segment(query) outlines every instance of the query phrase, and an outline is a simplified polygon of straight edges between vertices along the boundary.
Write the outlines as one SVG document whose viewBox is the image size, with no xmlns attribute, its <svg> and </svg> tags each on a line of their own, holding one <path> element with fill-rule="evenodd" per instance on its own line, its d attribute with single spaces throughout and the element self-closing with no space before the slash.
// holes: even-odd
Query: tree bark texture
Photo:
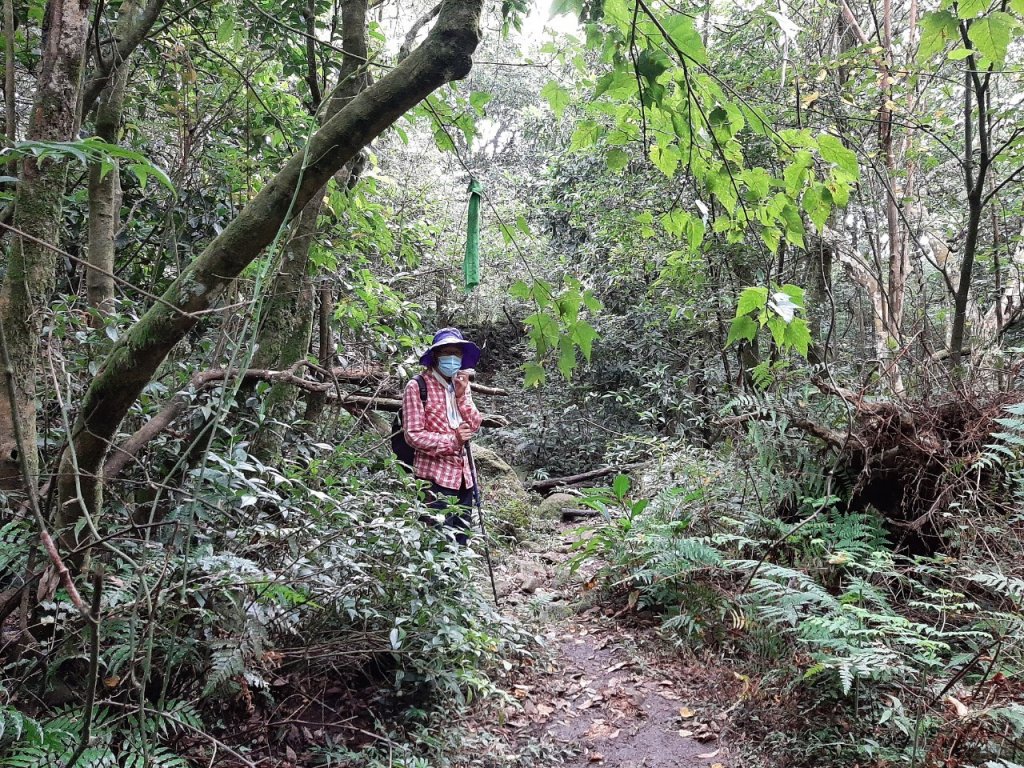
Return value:
<svg viewBox="0 0 1024 768">
<path fill-rule="evenodd" d="M 94 163 L 90 166 L 88 190 L 89 200 L 88 265 L 86 280 L 88 306 L 98 311 L 90 320 L 94 328 L 102 328 L 106 315 L 113 311 L 115 288 L 113 276 L 115 256 L 114 238 L 120 223 L 121 189 L 119 163 L 115 159 L 104 175 L 101 163 Z M 108 88 L 100 97 L 96 114 L 95 135 L 109 144 L 118 143 L 128 70 L 124 65 L 117 68 Z M 122 6 L 122 13 L 130 13 L 134 3 L 126 1 Z"/>
<path fill-rule="evenodd" d="M 56 252 L 34 241 L 16 236 L 11 243 L 7 271 L 0 289 L 0 320 L 5 330 L 10 360 L 14 371 L 16 412 L 12 412 L 6 382 L 0 382 L 0 486 L 15 487 L 22 482 L 12 420 L 19 419 L 32 482 L 38 473 L 35 414 L 35 380 L 41 330 L 46 315 L 55 280 Z M 64 142 L 76 138 L 79 125 L 78 105 L 89 24 L 89 0 L 50 0 L 45 9 L 41 63 L 28 133 L 29 139 Z M 62 219 L 62 203 L 68 168 L 68 162 L 54 157 L 41 162 L 27 157 L 23 162 L 14 206 L 14 227 L 46 243 L 59 244 Z"/>
<path fill-rule="evenodd" d="M 13 0 L 3 0 L 3 33 L 5 50 L 4 79 L 5 119 L 5 135 L 8 146 L 13 145 L 16 139 L 17 120 L 15 98 L 16 94 L 15 71 L 15 47 L 14 6 Z"/>
<path fill-rule="evenodd" d="M 62 456 L 58 478 L 59 524 L 69 526 L 81 517 L 83 504 L 95 508 L 101 500 L 100 471 L 110 443 L 126 413 L 169 352 L 198 321 L 202 313 L 214 307 L 241 271 L 274 239 L 283 224 L 306 205 L 337 170 L 417 103 L 444 84 L 465 77 L 472 67 L 472 55 L 479 41 L 482 0 L 445 0 L 437 22 L 422 45 L 401 63 L 350 101 L 312 137 L 307 146 L 294 155 L 259 193 L 170 286 L 161 299 L 116 344 L 83 398 L 68 448 Z M 77 489 L 79 481 L 83 492 L 80 499 Z"/>
</svg>

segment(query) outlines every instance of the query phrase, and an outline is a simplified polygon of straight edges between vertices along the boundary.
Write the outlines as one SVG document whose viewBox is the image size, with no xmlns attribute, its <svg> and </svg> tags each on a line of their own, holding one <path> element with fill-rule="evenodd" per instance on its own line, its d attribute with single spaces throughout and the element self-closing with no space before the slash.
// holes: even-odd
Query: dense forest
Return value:
<svg viewBox="0 0 1024 768">
<path fill-rule="evenodd" d="M 775 3 L 649 0 L 555 0 L 553 5 L 475 0 L 2 0 L 3 84 L 0 226 L 0 765 L 14 768 L 575 766 L 1020 768 L 1024 763 L 1024 23 L 1023 0 L 779 0 Z M 466 545 L 435 517 L 419 444 L 413 472 L 392 451 L 395 433 L 413 439 L 413 408 L 430 424 L 425 378 L 443 397 L 458 489 L 477 492 Z"/>
</svg>

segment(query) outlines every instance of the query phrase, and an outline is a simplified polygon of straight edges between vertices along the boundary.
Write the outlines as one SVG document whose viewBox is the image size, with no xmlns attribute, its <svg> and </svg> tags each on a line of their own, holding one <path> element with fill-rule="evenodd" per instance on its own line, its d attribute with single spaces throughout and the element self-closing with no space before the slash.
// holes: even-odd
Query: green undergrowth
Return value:
<svg viewBox="0 0 1024 768">
<path fill-rule="evenodd" d="M 111 495 L 105 515 L 97 521 L 101 535 L 117 534 L 93 550 L 92 569 L 103 574 L 97 655 L 92 654 L 92 632 L 61 589 L 28 619 L 34 640 L 6 647 L 0 679 L 0 764 L 20 768 L 65 765 L 83 741 L 84 712 L 92 711 L 87 746 L 76 767 L 206 764 L 229 748 L 251 759 L 281 759 L 290 749 L 305 765 L 375 764 L 381 744 L 402 758 L 393 765 L 447 765 L 459 732 L 458 719 L 480 700 L 501 699 L 500 682 L 522 660 L 533 656 L 537 643 L 526 628 L 499 615 L 492 603 L 479 549 L 458 547 L 441 530 L 419 522 L 425 512 L 413 488 L 390 463 L 360 457 L 374 455 L 363 444 L 320 445 L 279 466 L 262 465 L 239 444 L 212 451 L 173 495 L 156 494 L 146 485 Z M 15 519 L 0 527 L 0 556 L 5 574 L 21 574 L 42 562 L 30 521 Z M 289 720 L 313 718 L 298 702 L 318 700 L 325 723 L 321 738 L 297 739 Z M 428 738 L 428 723 L 442 714 L 454 724 L 446 737 Z M 88 690 L 96 685 L 95 704 L 88 708 Z M 411 737 L 395 752 L 399 732 Z M 330 728 L 339 717 L 353 727 Z M 252 737 L 253 722 L 264 738 Z M 82 579 L 87 604 L 93 598 Z"/>
<path fill-rule="evenodd" d="M 618 476 L 610 488 L 592 490 L 582 503 L 602 512 L 596 525 L 581 528 L 570 567 L 596 562 L 605 597 L 660 617 L 663 635 L 683 650 L 719 653 L 746 681 L 738 705 L 748 746 L 778 766 L 1008 766 L 1024 761 L 1024 613 L 1024 578 L 1018 556 L 1023 518 L 980 507 L 969 498 L 957 499 L 942 548 L 918 556 L 894 547 L 890 526 L 873 509 L 850 509 L 847 492 L 824 458 L 755 440 L 756 452 L 725 457 L 682 447 L 664 454 L 645 499 L 632 494 L 628 477 Z M 980 461 L 1001 463 L 1007 493 L 1021 493 L 1019 452 L 1020 418 L 1007 416 L 1018 428 L 995 438 Z"/>
</svg>

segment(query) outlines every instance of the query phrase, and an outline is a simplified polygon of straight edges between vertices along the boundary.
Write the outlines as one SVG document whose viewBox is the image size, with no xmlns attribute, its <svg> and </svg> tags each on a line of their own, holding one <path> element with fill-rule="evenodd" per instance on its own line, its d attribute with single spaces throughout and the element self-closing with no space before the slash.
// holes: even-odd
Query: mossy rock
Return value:
<svg viewBox="0 0 1024 768">
<path fill-rule="evenodd" d="M 478 479 L 485 498 L 490 502 L 508 503 L 514 501 L 527 501 L 527 493 L 522 481 L 516 471 L 494 451 L 486 447 L 474 444 L 472 450 L 474 460 L 478 475 Z"/>
<path fill-rule="evenodd" d="M 560 492 L 556 492 L 544 498 L 540 503 L 538 507 L 538 515 L 543 518 L 551 518 L 560 519 L 562 507 L 568 507 L 575 508 L 580 506 L 579 501 L 579 497 L 568 493 Z"/>
</svg>

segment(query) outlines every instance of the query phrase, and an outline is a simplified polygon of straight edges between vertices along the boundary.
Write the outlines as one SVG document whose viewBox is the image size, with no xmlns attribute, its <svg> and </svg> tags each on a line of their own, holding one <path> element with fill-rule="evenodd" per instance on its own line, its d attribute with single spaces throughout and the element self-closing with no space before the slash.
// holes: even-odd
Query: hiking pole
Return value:
<svg viewBox="0 0 1024 768">
<path fill-rule="evenodd" d="M 498 607 L 499 603 L 485 526 L 482 505 L 482 495 L 479 484 L 474 460 L 469 441 L 465 445 L 467 458 L 469 462 L 470 469 L 473 482 L 473 495 L 477 508 L 480 528 L 483 538 L 483 544 L 486 562 L 491 583 L 495 606 Z"/>
</svg>

